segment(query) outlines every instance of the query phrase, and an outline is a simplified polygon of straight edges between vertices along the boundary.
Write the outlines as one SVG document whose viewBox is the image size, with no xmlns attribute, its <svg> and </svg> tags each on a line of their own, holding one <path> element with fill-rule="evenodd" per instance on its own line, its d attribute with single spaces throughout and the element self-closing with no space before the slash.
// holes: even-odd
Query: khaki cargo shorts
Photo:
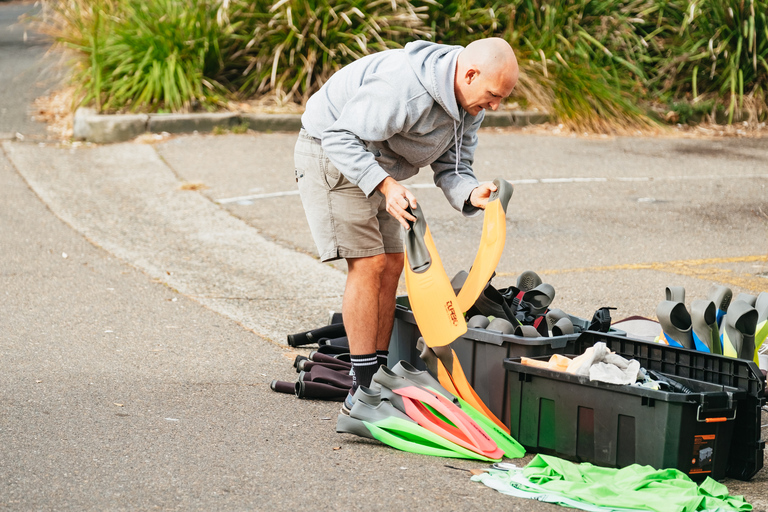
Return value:
<svg viewBox="0 0 768 512">
<path fill-rule="evenodd" d="M 373 256 L 385 253 L 403 253 L 402 228 L 398 221 L 386 212 L 386 202 L 384 196 L 377 191 L 367 198 L 360 188 L 347 180 L 325 155 L 319 140 L 313 138 L 301 129 L 295 148 L 295 171 L 300 195 L 312 235 L 322 261 L 330 261 L 342 258 L 357 258 Z"/>
</svg>

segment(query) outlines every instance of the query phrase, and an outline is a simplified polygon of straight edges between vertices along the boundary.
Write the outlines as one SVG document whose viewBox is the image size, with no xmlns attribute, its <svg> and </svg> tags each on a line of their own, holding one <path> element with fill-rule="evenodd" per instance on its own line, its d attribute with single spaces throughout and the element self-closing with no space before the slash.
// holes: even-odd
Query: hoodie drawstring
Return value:
<svg viewBox="0 0 768 512">
<path fill-rule="evenodd" d="M 461 151 L 462 139 L 458 139 L 458 132 L 459 128 L 463 129 L 464 117 L 464 113 L 462 112 L 461 121 L 458 125 L 455 119 L 453 120 L 454 130 L 454 140 L 456 149 L 455 170 L 455 174 L 461 179 L 465 179 L 465 177 L 459 174 L 458 170 Z"/>
</svg>

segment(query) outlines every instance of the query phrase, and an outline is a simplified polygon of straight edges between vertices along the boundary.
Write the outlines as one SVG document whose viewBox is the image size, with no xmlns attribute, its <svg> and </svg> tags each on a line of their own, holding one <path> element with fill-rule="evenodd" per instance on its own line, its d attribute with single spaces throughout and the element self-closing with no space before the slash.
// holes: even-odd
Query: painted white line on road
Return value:
<svg viewBox="0 0 768 512">
<path fill-rule="evenodd" d="M 542 184 L 557 184 L 580 183 L 607 182 L 613 181 L 622 182 L 680 181 L 689 180 L 742 179 L 753 179 L 757 178 L 768 179 L 768 174 L 755 173 L 731 176 L 711 175 L 668 176 L 656 177 L 586 177 L 529 179 L 509 180 L 513 185 Z M 218 204 L 225 204 L 279 197 L 298 195 L 298 190 L 250 195 L 214 200 Z M 420 189 L 437 188 L 433 183 L 414 183 L 412 184 L 404 184 L 405 188 Z"/>
<path fill-rule="evenodd" d="M 278 192 L 261 194 L 257 194 L 227 198 L 218 199 L 213 202 L 219 204 L 223 204 L 234 203 L 242 201 L 249 201 L 269 198 L 289 196 L 298 195 L 300 191 L 296 190 L 291 190 L 293 191 Z"/>
</svg>

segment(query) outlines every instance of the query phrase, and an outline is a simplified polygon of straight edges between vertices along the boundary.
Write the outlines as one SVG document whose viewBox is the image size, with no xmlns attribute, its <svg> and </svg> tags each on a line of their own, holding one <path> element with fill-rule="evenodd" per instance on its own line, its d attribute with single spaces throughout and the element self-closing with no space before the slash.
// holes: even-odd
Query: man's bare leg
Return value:
<svg viewBox="0 0 768 512">
<path fill-rule="evenodd" d="M 386 255 L 382 254 L 376 256 L 361 258 L 353 258 L 347 259 L 348 273 L 342 305 L 342 313 L 349 343 L 351 355 L 371 354 L 376 351 L 378 335 L 379 299 L 381 291 L 381 279 L 386 266 Z"/>
<path fill-rule="evenodd" d="M 376 351 L 387 351 L 389 347 L 394 321 L 396 294 L 400 276 L 403 270 L 404 258 L 403 253 L 386 254 L 387 262 L 386 267 L 382 276 L 379 298 L 379 314 L 378 335 L 376 345 Z"/>
<path fill-rule="evenodd" d="M 347 259 L 348 267 L 348 274 L 342 306 L 342 313 L 349 343 L 355 376 L 355 386 L 369 386 L 371 377 L 378 367 L 376 356 L 376 350 L 387 350 L 394 320 L 395 296 L 403 261 L 402 254 L 382 254 L 372 257 Z"/>
</svg>

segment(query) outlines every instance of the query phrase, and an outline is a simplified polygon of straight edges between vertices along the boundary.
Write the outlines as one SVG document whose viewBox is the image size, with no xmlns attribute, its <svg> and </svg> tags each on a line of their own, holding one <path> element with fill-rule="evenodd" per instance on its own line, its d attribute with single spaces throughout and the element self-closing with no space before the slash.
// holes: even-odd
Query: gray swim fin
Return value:
<svg viewBox="0 0 768 512">
<path fill-rule="evenodd" d="M 755 360 L 756 356 L 755 351 L 755 333 L 757 325 L 758 315 L 757 310 L 744 301 L 734 301 L 729 307 L 724 319 L 724 327 L 722 331 L 723 354 L 729 357 L 751 360 Z"/>
<path fill-rule="evenodd" d="M 666 301 L 662 301 L 657 308 L 656 314 L 659 322 L 662 328 L 662 333 L 667 343 L 671 346 L 686 348 L 690 349 L 694 348 L 691 317 L 684 304 L 680 302 Z"/>
<path fill-rule="evenodd" d="M 672 286 L 670 287 L 666 287 L 665 291 L 666 301 L 680 302 L 685 303 L 685 288 L 681 286 Z"/>
<path fill-rule="evenodd" d="M 732 293 L 731 289 L 725 286 L 719 285 L 713 287 L 710 291 L 708 298 L 714 302 L 717 308 L 717 322 L 719 327 L 722 328 L 722 318 L 725 314 L 732 300 Z"/>
<path fill-rule="evenodd" d="M 741 301 L 745 302 L 751 306 L 755 308 L 757 296 L 747 293 L 740 293 L 735 297 L 734 301 Z"/>
<path fill-rule="evenodd" d="M 722 350 L 717 322 L 717 309 L 713 301 L 701 299 L 699 300 L 694 300 L 691 305 L 691 315 L 694 343 L 697 350 L 717 354 L 721 354 Z"/>
</svg>

